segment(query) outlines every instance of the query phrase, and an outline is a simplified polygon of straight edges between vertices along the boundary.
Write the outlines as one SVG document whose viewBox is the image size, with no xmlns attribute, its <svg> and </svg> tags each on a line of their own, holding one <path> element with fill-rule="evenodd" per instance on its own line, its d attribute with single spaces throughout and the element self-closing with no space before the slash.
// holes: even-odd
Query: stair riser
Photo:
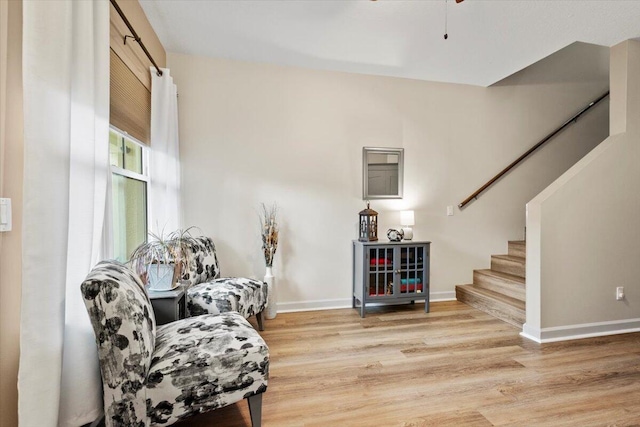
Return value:
<svg viewBox="0 0 640 427">
<path fill-rule="evenodd" d="M 524 283 L 515 283 L 511 281 L 508 281 L 499 277 L 490 276 L 474 271 L 473 284 L 508 296 L 522 301 L 526 301 L 526 289 Z"/>
<path fill-rule="evenodd" d="M 525 270 L 525 263 L 524 259 L 521 261 L 508 260 L 499 258 L 491 257 L 491 269 L 496 271 L 505 273 L 510 274 L 524 278 L 526 277 Z"/>
<path fill-rule="evenodd" d="M 456 286 L 456 296 L 457 300 L 465 303 L 484 312 L 502 320 L 515 326 L 521 328 L 526 319 L 525 312 L 509 305 L 475 294 L 465 291 L 464 287 Z"/>
<path fill-rule="evenodd" d="M 508 255 L 513 256 L 515 256 L 525 258 L 526 256 L 526 246 L 524 243 L 520 242 L 509 242 L 508 245 Z"/>
</svg>

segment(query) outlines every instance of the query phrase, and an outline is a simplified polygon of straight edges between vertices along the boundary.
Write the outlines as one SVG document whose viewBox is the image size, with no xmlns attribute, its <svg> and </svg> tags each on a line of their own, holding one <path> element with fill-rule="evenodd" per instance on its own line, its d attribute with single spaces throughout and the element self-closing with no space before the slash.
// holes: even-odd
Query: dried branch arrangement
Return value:
<svg viewBox="0 0 640 427">
<path fill-rule="evenodd" d="M 276 218 L 277 214 L 277 206 L 275 203 L 270 207 L 268 207 L 262 202 L 262 210 L 260 213 L 260 220 L 262 240 L 262 247 L 265 259 L 266 267 L 272 267 L 273 259 L 277 249 L 278 241 L 278 226 Z"/>
</svg>

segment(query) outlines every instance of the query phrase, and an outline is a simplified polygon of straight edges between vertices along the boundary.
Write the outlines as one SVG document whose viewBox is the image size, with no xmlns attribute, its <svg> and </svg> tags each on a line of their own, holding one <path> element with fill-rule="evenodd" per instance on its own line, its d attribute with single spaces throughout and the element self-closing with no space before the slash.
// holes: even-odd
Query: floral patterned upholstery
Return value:
<svg viewBox="0 0 640 427">
<path fill-rule="evenodd" d="M 158 327 L 156 346 L 148 377 L 147 388 L 147 397 L 148 411 L 152 424 L 168 425 L 192 415 L 225 406 L 241 400 L 249 395 L 261 393 L 266 390 L 269 364 L 268 348 L 259 335 L 247 321 L 237 313 L 231 312 L 218 315 L 204 315 L 166 324 Z M 175 402 L 172 406 L 169 402 Z"/>
<path fill-rule="evenodd" d="M 231 312 L 220 315 L 203 315 L 174 322 L 157 328 L 149 299 L 139 278 L 125 266 L 115 261 L 103 261 L 96 266 L 81 285 L 84 301 L 94 329 L 102 376 L 105 407 L 105 423 L 107 427 L 169 425 L 194 414 L 218 408 L 248 398 L 254 426 L 259 425 L 261 394 L 267 387 L 269 360 L 268 348 L 260 336 L 240 314 Z"/>
<path fill-rule="evenodd" d="M 90 273 L 81 286 L 84 302 L 90 317 L 96 338 L 102 378 L 107 426 L 146 426 L 146 402 L 145 385 L 147 372 L 151 363 L 153 350 L 155 346 L 156 325 L 152 307 L 140 279 L 129 269 L 118 262 L 101 262 Z"/>
<path fill-rule="evenodd" d="M 200 236 L 193 239 L 197 242 L 189 247 L 189 254 L 187 254 L 186 265 L 183 265 L 182 272 L 182 276 L 180 282 L 188 287 L 219 277 L 220 271 L 214 244 L 211 238 Z"/>
<path fill-rule="evenodd" d="M 218 264 L 213 241 L 208 237 L 197 237 L 199 244 L 193 247 L 194 252 L 189 255 L 188 269 L 182 273 L 183 283 L 188 280 L 189 287 L 187 291 L 187 310 L 191 315 L 214 314 L 236 311 L 246 318 L 256 315 L 258 319 L 259 329 L 263 331 L 262 313 L 268 303 L 268 289 L 266 283 L 258 280 L 243 278 L 219 278 L 220 269 Z"/>
<path fill-rule="evenodd" d="M 188 290 L 187 309 L 191 315 L 212 314 L 217 314 L 232 311 L 236 311 L 246 318 L 260 313 L 265 307 L 267 303 L 267 287 L 264 282 L 246 278 L 221 278 L 198 284 Z"/>
</svg>

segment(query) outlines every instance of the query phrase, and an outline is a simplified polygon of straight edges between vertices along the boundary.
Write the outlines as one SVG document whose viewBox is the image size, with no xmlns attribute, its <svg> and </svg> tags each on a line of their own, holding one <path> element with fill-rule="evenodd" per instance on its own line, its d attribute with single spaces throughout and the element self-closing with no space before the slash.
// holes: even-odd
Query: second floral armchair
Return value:
<svg viewBox="0 0 640 427">
<path fill-rule="evenodd" d="M 220 277 L 220 271 L 214 243 L 210 237 L 200 236 L 195 238 L 195 242 L 190 248 L 191 253 L 187 257 L 187 264 L 182 273 L 181 282 L 187 286 L 187 312 L 192 316 L 204 314 L 216 314 L 234 311 L 239 313 L 246 318 L 255 315 L 257 319 L 259 330 L 264 330 L 264 313 L 268 300 L 268 292 L 267 285 L 261 281 L 247 278 L 235 277 Z"/>
</svg>

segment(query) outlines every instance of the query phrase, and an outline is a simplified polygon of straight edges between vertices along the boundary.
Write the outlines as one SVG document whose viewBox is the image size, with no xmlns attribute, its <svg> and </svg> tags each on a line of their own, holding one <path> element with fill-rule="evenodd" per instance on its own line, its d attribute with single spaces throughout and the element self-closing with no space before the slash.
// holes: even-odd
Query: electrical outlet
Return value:
<svg viewBox="0 0 640 427">
<path fill-rule="evenodd" d="M 617 287 L 616 290 L 616 300 L 623 300 L 625 296 L 624 291 L 624 287 Z"/>
<path fill-rule="evenodd" d="M 447 206 L 447 216 L 453 216 L 454 214 L 454 207 L 452 205 L 448 205 L 450 206 Z"/>
</svg>

